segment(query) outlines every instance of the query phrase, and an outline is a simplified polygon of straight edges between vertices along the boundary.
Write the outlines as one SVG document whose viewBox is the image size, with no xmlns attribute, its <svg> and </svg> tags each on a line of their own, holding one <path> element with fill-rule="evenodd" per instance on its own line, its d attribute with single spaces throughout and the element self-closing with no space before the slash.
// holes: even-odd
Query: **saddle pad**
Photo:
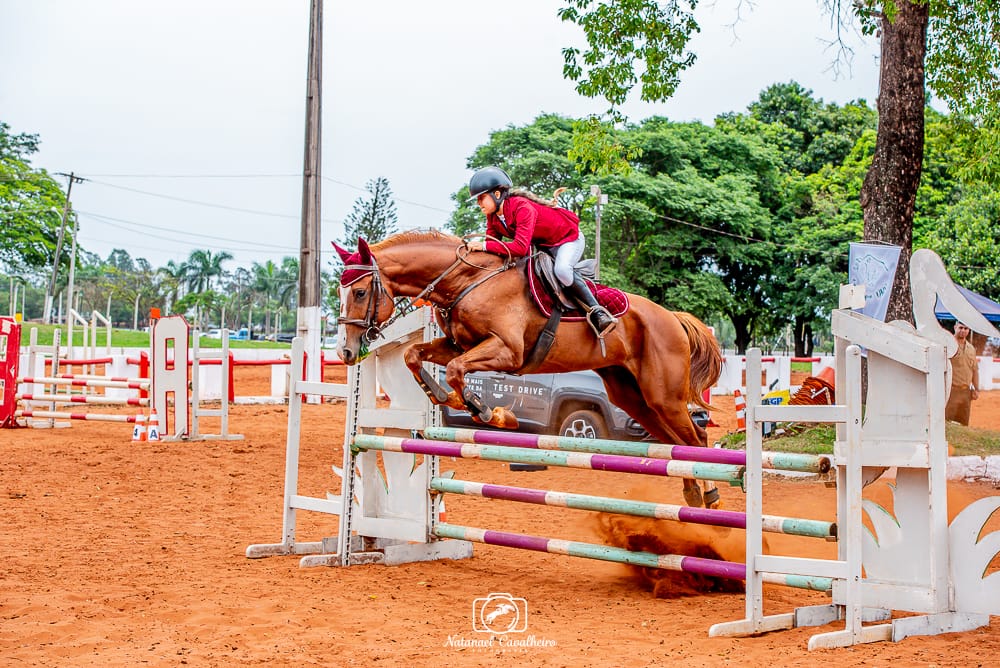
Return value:
<svg viewBox="0 0 1000 668">
<path fill-rule="evenodd" d="M 605 307 L 613 316 L 618 317 L 627 312 L 629 307 L 628 296 L 623 291 L 586 280 L 588 285 L 594 293 L 598 303 Z M 533 300 L 546 317 L 551 316 L 554 299 L 544 287 L 528 263 L 526 269 L 530 292 Z M 566 312 L 563 316 L 563 320 L 576 321 L 584 319 L 586 314 L 581 310 L 577 308 Z"/>
</svg>

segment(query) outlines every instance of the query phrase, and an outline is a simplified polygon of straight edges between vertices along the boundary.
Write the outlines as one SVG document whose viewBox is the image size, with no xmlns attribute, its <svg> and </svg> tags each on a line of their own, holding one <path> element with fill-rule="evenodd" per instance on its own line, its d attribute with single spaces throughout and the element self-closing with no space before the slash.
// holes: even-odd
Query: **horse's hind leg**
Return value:
<svg viewBox="0 0 1000 668">
<path fill-rule="evenodd" d="M 670 401 L 665 398 L 663 376 L 656 382 L 643 387 L 626 368 L 614 367 L 596 370 L 603 379 L 611 401 L 624 410 L 641 424 L 654 438 L 663 443 L 698 446 L 707 446 L 707 431 L 694 424 L 687 407 L 687 402 L 676 400 Z M 698 480 L 683 479 L 683 490 L 685 501 L 689 506 L 715 508 L 721 507 L 721 501 L 715 482 L 703 480 L 704 494 Z"/>
</svg>

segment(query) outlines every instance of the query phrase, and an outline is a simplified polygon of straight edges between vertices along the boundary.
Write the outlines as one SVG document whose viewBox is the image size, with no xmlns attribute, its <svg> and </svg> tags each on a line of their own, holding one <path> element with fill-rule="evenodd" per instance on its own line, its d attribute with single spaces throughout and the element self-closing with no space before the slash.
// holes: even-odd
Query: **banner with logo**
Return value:
<svg viewBox="0 0 1000 668">
<path fill-rule="evenodd" d="M 885 319 L 901 250 L 899 246 L 880 244 L 850 243 L 849 260 L 849 284 L 854 285 L 865 285 L 865 307 L 859 311 L 868 316 L 881 321 Z"/>
</svg>

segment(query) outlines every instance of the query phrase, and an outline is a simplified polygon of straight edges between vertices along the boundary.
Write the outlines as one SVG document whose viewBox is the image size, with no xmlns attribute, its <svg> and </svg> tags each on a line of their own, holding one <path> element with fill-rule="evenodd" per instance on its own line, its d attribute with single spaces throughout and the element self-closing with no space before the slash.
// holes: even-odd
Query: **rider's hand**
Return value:
<svg viewBox="0 0 1000 668">
<path fill-rule="evenodd" d="M 485 251 L 485 246 L 483 242 L 472 241 L 467 244 L 470 252 Z"/>
</svg>

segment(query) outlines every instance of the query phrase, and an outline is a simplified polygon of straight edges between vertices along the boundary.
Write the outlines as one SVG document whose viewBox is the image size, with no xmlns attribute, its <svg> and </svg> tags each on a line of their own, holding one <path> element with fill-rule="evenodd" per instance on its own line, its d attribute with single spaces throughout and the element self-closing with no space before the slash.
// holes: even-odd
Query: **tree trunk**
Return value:
<svg viewBox="0 0 1000 668">
<path fill-rule="evenodd" d="M 795 357 L 811 357 L 813 348 L 811 321 L 804 316 L 795 316 L 793 332 L 794 354 Z"/>
<path fill-rule="evenodd" d="M 879 116 L 876 145 L 872 162 L 861 191 L 860 201 L 864 214 L 864 241 L 882 241 L 902 248 L 886 319 L 913 321 L 909 274 L 909 261 L 911 253 L 914 205 L 921 174 L 924 137 L 924 115 L 925 95 L 924 66 L 929 9 L 927 3 L 899 0 L 896 4 L 898 8 L 894 23 L 883 17 L 881 21 L 881 61 L 879 94 L 877 106 Z"/>
<path fill-rule="evenodd" d="M 745 354 L 751 340 L 752 318 L 749 314 L 731 314 L 730 319 L 734 327 L 735 333 L 735 343 L 736 353 L 741 355 Z"/>
</svg>

